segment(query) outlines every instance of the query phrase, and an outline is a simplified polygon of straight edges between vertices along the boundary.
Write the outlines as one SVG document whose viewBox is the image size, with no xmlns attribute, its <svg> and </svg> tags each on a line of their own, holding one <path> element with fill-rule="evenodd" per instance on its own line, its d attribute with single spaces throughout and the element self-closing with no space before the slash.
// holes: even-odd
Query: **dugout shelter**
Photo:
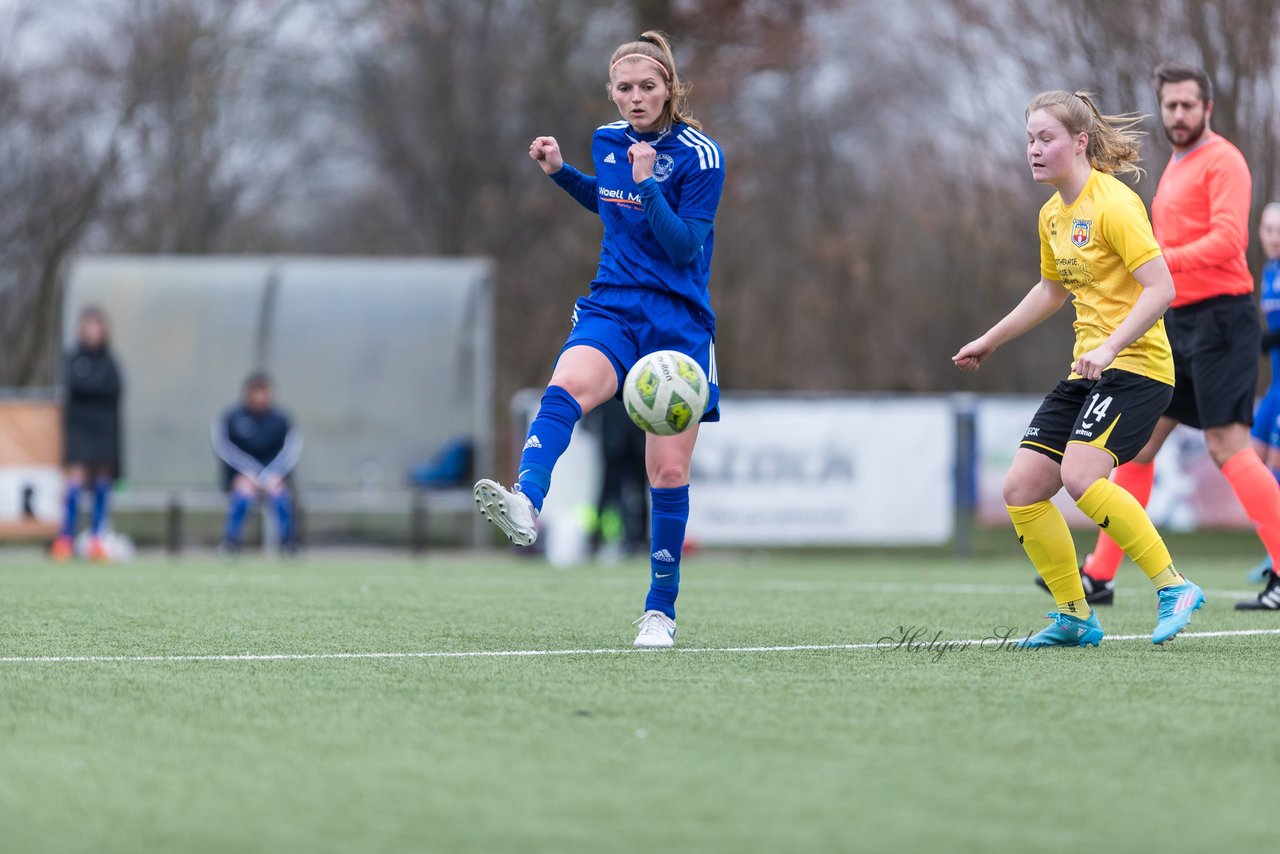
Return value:
<svg viewBox="0 0 1280 854">
<path fill-rule="evenodd" d="M 427 507 L 470 514 L 465 523 L 473 543 L 486 539 L 483 520 L 473 513 L 469 482 L 427 491 L 409 486 L 408 473 L 451 443 L 470 442 L 476 469 L 492 469 L 494 376 L 493 266 L 485 259 L 363 258 L 211 256 L 85 256 L 69 269 L 63 319 L 63 345 L 71 346 L 80 309 L 91 304 L 102 306 L 110 321 L 112 346 L 126 379 L 123 412 L 127 487 L 116 498 L 120 509 L 165 509 L 169 514 L 169 546 L 179 546 L 181 511 L 221 507 L 209 435 L 211 422 L 239 397 L 242 382 L 252 370 L 266 370 L 274 381 L 277 400 L 305 435 L 305 446 L 294 482 L 306 513 L 405 513 L 419 525 Z"/>
</svg>

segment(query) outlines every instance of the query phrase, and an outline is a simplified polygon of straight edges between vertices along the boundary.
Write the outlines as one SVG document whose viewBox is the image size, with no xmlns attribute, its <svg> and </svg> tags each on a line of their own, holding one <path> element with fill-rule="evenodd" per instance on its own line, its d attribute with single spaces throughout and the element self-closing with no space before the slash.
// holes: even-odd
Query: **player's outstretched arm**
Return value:
<svg viewBox="0 0 1280 854">
<path fill-rule="evenodd" d="M 982 362 L 1004 343 L 1018 337 L 1045 320 L 1059 309 L 1067 300 L 1069 293 L 1058 281 L 1042 278 L 1012 311 L 979 338 L 965 345 L 953 357 L 953 363 L 960 369 L 974 371 L 978 370 Z"/>
<path fill-rule="evenodd" d="M 598 213 L 597 181 L 595 177 L 586 175 L 564 162 L 558 143 L 553 136 L 541 136 L 534 139 L 529 150 L 529 155 L 547 175 L 584 207 L 594 213 Z"/>
<path fill-rule="evenodd" d="M 548 136 L 539 136 L 532 141 L 529 151 L 530 157 L 537 163 L 544 173 L 550 176 L 557 172 L 565 165 L 558 143 L 554 137 Z"/>
</svg>

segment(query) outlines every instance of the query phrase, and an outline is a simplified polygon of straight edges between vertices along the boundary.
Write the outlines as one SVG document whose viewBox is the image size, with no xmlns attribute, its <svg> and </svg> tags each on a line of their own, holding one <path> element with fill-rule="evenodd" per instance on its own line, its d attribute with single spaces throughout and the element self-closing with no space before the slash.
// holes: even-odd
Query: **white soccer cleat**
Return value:
<svg viewBox="0 0 1280 854">
<path fill-rule="evenodd" d="M 483 478 L 475 484 L 473 491 L 479 512 L 497 527 L 510 541 L 519 546 L 531 546 L 537 541 L 537 513 L 528 497 L 517 490 L 508 490 L 497 482 Z"/>
<path fill-rule="evenodd" d="M 674 620 L 661 611 L 649 610 L 632 624 L 639 625 L 639 632 L 633 645 L 638 648 L 672 648 L 675 644 L 676 624 Z"/>
</svg>

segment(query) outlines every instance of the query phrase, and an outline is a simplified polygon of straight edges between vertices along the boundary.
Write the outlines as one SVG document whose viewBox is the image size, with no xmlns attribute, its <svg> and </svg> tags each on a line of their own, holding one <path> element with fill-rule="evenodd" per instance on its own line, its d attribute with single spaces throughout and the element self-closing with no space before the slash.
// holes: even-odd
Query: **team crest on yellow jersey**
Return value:
<svg viewBox="0 0 1280 854">
<path fill-rule="evenodd" d="M 1090 240 L 1091 220 L 1073 219 L 1072 227 L 1071 242 L 1078 247 L 1084 247 Z"/>
</svg>

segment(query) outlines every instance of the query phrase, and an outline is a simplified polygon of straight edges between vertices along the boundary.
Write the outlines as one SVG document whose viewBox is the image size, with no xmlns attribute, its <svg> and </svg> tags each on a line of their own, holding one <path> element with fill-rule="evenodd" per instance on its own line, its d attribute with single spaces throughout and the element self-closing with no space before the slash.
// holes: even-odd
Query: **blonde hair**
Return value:
<svg viewBox="0 0 1280 854">
<path fill-rule="evenodd" d="M 1147 116 L 1135 113 L 1112 115 L 1103 115 L 1095 104 L 1091 93 L 1081 90 L 1070 93 L 1062 90 L 1053 90 L 1040 93 L 1031 100 L 1026 109 L 1027 119 L 1035 111 L 1044 110 L 1060 121 L 1072 136 L 1082 133 L 1089 135 L 1085 153 L 1093 169 L 1114 175 L 1132 174 L 1136 179 L 1145 173 L 1140 166 L 1140 140 L 1146 134 L 1137 128 Z"/>
<path fill-rule="evenodd" d="M 612 72 L 615 66 L 624 60 L 646 59 L 658 63 L 669 89 L 669 97 L 663 108 L 658 124 L 659 128 L 666 129 L 677 123 L 683 123 L 700 131 L 701 125 L 693 116 L 687 104 L 687 95 L 691 87 L 680 80 L 671 46 L 666 36 L 659 31 L 646 31 L 637 40 L 622 44 L 612 54 L 609 65 L 610 79 L 606 84 L 606 92 L 612 97 L 613 89 Z"/>
</svg>

